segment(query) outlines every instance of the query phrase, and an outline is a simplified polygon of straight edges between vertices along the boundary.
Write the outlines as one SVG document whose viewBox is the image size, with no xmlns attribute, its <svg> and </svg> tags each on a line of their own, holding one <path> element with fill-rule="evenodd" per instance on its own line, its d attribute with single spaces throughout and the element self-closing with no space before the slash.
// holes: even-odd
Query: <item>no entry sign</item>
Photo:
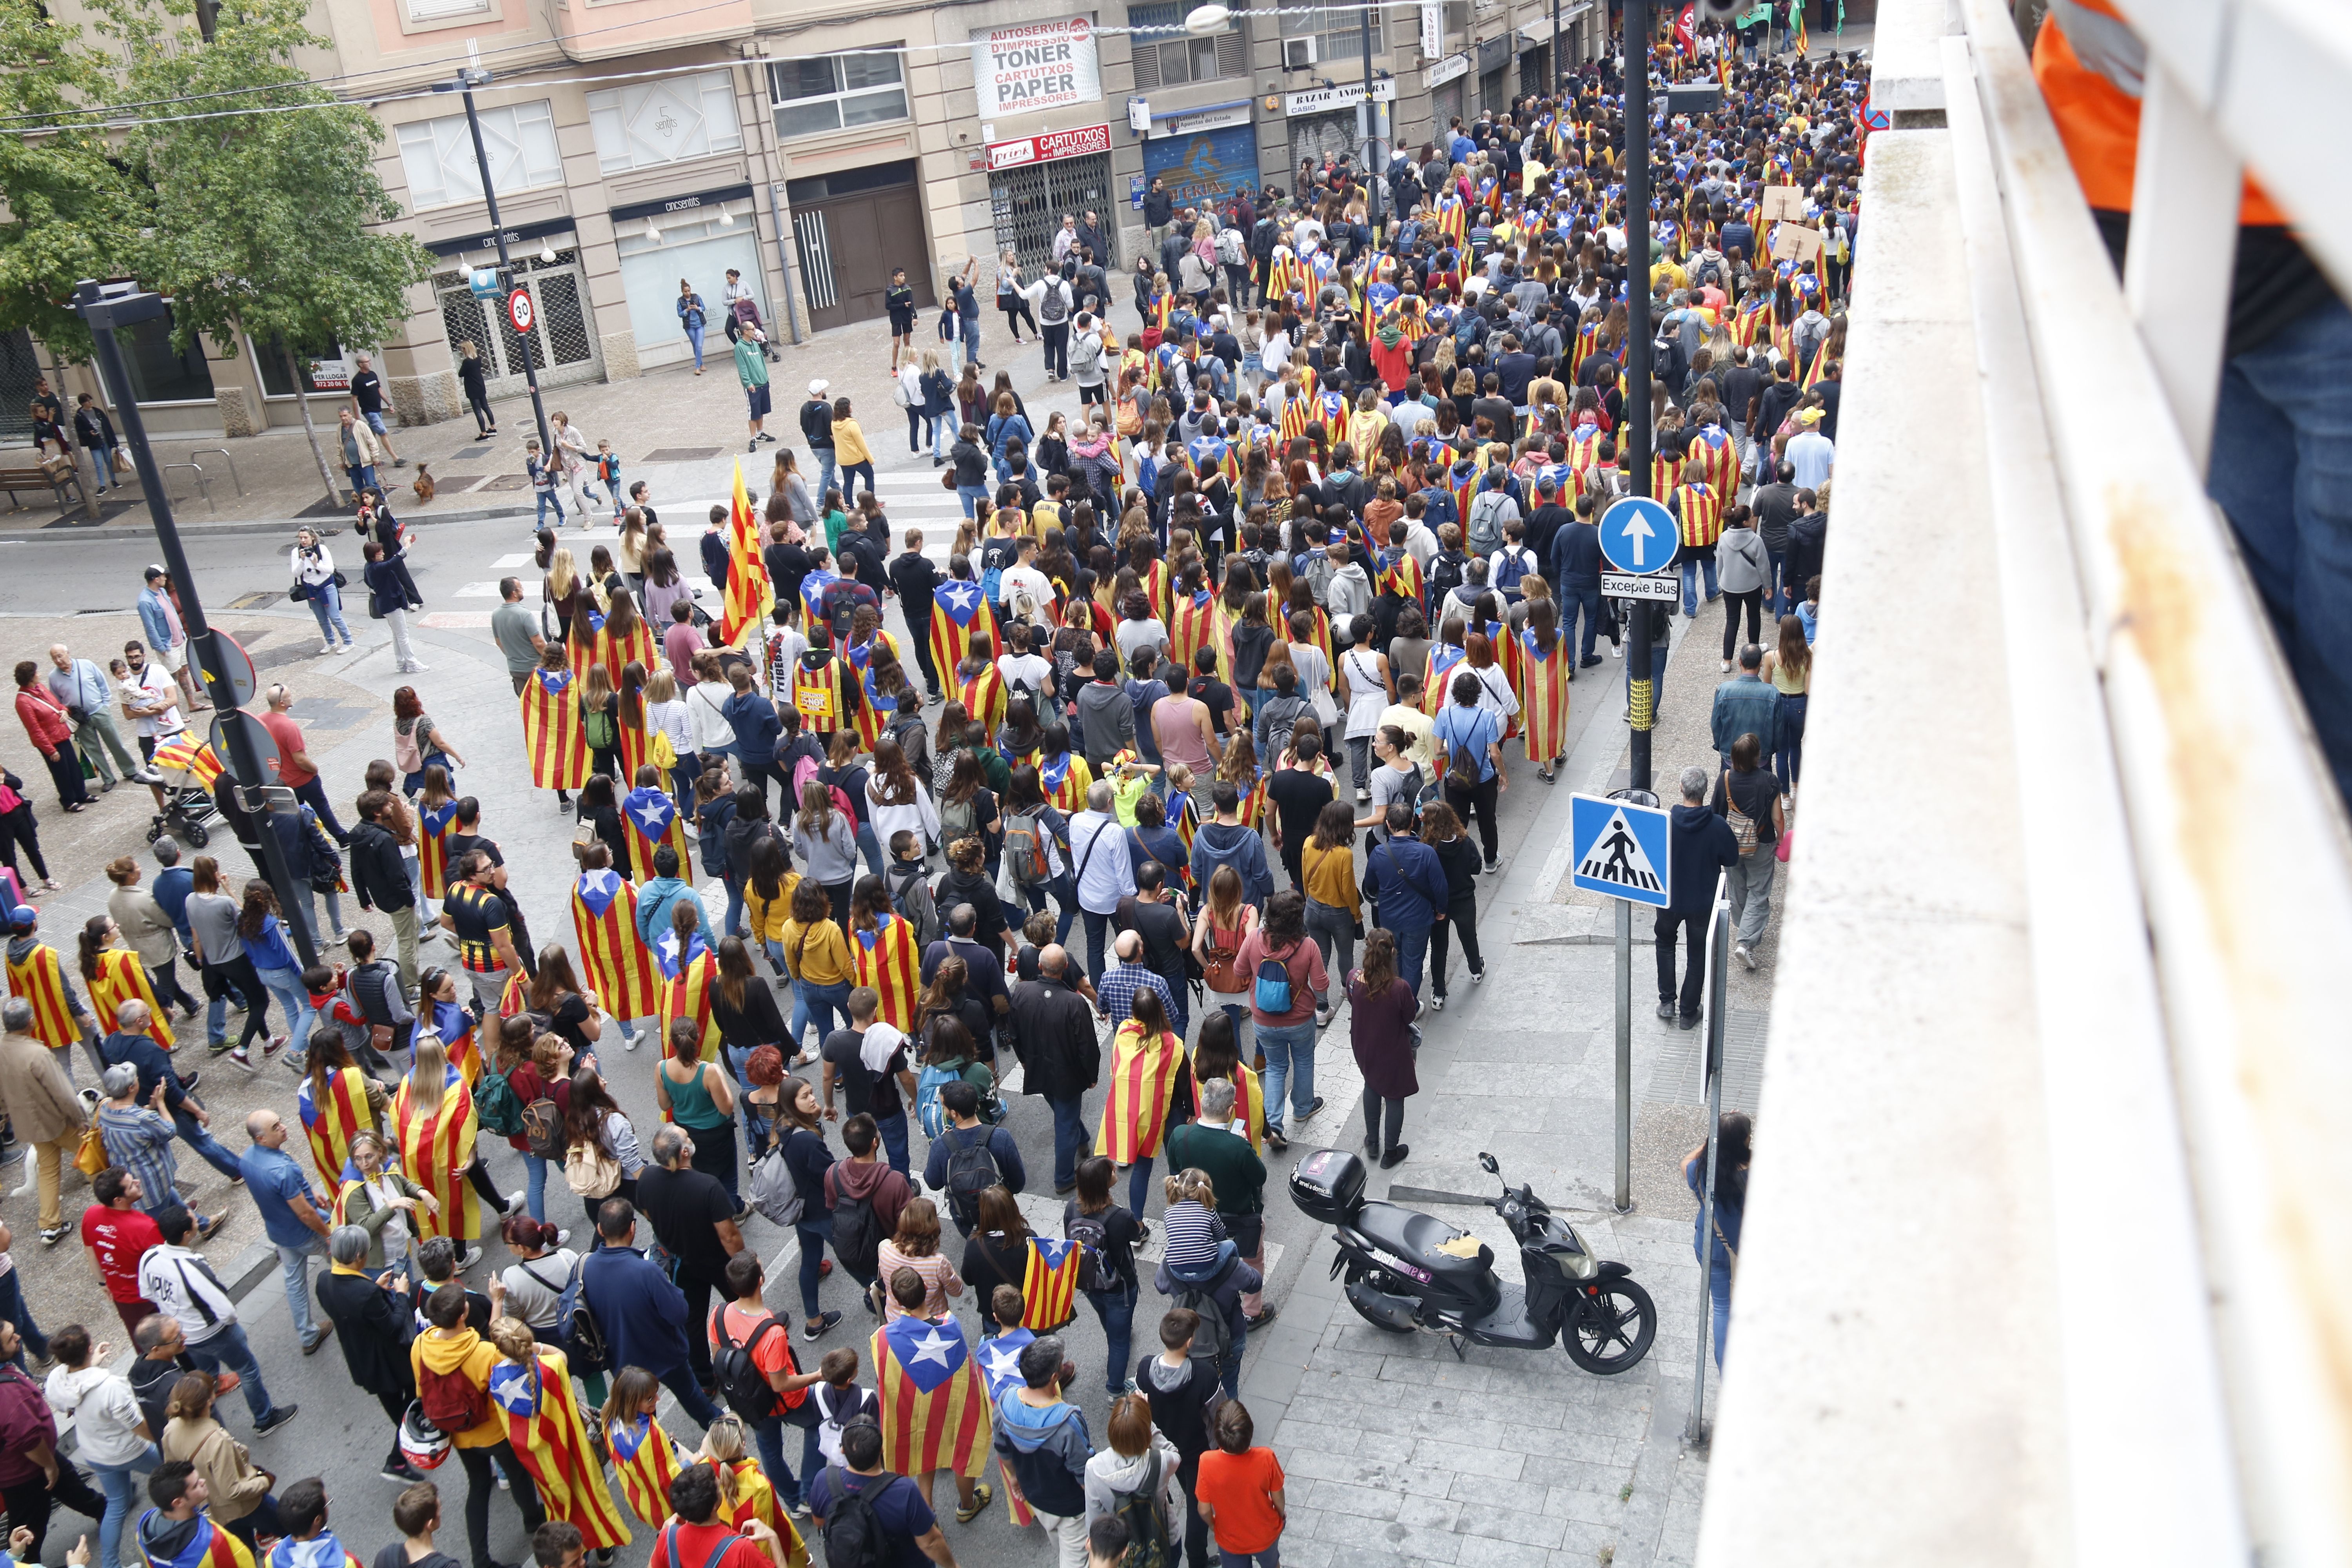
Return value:
<svg viewBox="0 0 2352 1568">
<path fill-rule="evenodd" d="M 508 298 L 508 310 L 511 323 L 518 334 L 527 334 L 531 329 L 535 316 L 535 307 L 531 297 L 526 289 L 518 287 Z"/>
</svg>

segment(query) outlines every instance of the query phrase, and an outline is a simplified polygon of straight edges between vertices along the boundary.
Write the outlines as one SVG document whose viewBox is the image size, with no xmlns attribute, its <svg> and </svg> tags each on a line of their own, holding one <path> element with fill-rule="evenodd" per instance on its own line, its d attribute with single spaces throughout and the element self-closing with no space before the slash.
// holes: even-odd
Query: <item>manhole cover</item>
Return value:
<svg viewBox="0 0 2352 1568">
<path fill-rule="evenodd" d="M 226 607 L 233 610 L 256 610 L 272 605 L 283 597 L 279 591 L 262 591 L 244 595 L 230 602 Z"/>
<path fill-rule="evenodd" d="M 527 476 L 517 474 L 503 474 L 488 478 L 479 488 L 485 490 L 510 491 L 523 489 L 529 482 Z"/>
<path fill-rule="evenodd" d="M 476 445 L 461 448 L 438 460 L 449 461 L 478 459 L 491 455 L 491 448 L 486 445 Z"/>
<path fill-rule="evenodd" d="M 722 447 L 697 447 L 693 448 L 667 448 L 657 449 L 646 455 L 641 461 L 649 462 L 680 462 L 706 460 L 719 456 Z"/>
<path fill-rule="evenodd" d="M 480 488 L 485 481 L 486 476 L 469 475 L 446 479 L 436 479 L 436 495 L 460 493 Z"/>
</svg>

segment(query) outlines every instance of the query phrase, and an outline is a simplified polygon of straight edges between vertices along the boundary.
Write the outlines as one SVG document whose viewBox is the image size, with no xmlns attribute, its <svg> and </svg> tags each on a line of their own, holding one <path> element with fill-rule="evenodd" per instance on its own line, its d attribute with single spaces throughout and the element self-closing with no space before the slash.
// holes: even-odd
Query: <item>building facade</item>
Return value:
<svg viewBox="0 0 2352 1568">
<path fill-rule="evenodd" d="M 1003 0 L 880 10 L 767 0 L 321 0 L 313 25 L 331 40 L 312 74 L 365 79 L 386 132 L 377 166 L 411 230 L 442 262 L 391 342 L 291 345 L 205 343 L 176 355 L 158 322 L 130 343 L 131 392 L 158 430 L 244 435 L 300 423 L 298 393 L 316 398 L 315 417 L 341 398 L 349 353 L 370 346 L 402 423 L 430 423 L 464 412 L 455 367 L 466 343 L 483 358 L 494 395 L 520 387 L 527 357 L 545 387 L 631 377 L 688 363 L 693 353 L 677 308 L 683 284 L 706 302 L 709 352 L 724 353 L 729 273 L 776 342 L 880 316 L 890 269 L 904 267 L 921 306 L 936 309 L 948 279 L 971 268 L 985 310 L 1006 250 L 1033 276 L 1064 213 L 1097 212 L 1117 272 L 1141 253 L 1143 192 L 1155 175 L 1182 202 L 1215 202 L 1240 184 L 1291 186 L 1300 160 L 1360 150 L 1366 28 L 1357 9 L 1234 7 L 1223 26 L 1196 34 L 1185 26 L 1199 0 L 1047 11 Z M 1555 22 L 1549 0 L 1431 0 L 1371 14 L 1372 95 L 1384 140 L 1416 147 L 1454 117 L 1498 108 L 1549 79 Z M 500 278 L 473 138 L 459 95 L 428 90 L 470 63 L 493 74 L 473 95 L 512 268 Z M 1580 0 L 1559 8 L 1560 57 L 1574 64 L 1603 47 L 1607 10 Z M 518 286 L 531 296 L 528 328 L 516 329 L 503 296 Z"/>
</svg>

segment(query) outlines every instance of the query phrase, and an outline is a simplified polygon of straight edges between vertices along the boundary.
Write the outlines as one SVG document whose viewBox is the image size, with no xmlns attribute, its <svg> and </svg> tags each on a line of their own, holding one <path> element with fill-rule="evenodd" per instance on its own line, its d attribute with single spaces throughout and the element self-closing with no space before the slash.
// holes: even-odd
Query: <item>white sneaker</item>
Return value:
<svg viewBox="0 0 2352 1568">
<path fill-rule="evenodd" d="M 1623 643 L 1613 644 L 1613 657 L 1621 659 L 1625 657 Z"/>
<path fill-rule="evenodd" d="M 332 657 L 337 651 L 335 645 L 331 643 L 328 643 L 322 646 L 320 657 Z"/>
<path fill-rule="evenodd" d="M 1745 943 L 1734 945 L 1733 956 L 1747 968 L 1752 971 L 1757 968 L 1756 962 L 1749 948 Z"/>
</svg>

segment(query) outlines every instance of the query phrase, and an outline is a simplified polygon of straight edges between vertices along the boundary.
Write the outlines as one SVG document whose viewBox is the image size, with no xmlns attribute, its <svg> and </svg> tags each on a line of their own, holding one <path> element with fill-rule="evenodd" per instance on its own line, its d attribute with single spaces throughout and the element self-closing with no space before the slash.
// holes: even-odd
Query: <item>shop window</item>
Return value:
<svg viewBox="0 0 2352 1568">
<path fill-rule="evenodd" d="M 279 340 L 253 339 L 253 349 L 266 395 L 275 397 L 293 396 L 294 387 L 289 374 L 283 345 Z M 331 340 L 314 346 L 295 345 L 293 354 L 301 374 L 301 389 L 305 394 L 339 393 L 345 389 L 341 386 L 322 388 L 313 383 L 310 370 L 314 360 L 332 365 L 344 361 L 344 351 L 338 342 Z"/>
<path fill-rule="evenodd" d="M 663 79 L 586 95 L 602 172 L 611 174 L 741 149 L 743 143 L 730 77 L 723 70 L 675 79 Z"/>
<path fill-rule="evenodd" d="M 1316 57 L 1318 67 L 1334 61 L 1363 59 L 1363 40 L 1359 14 L 1354 8 L 1315 6 L 1285 6 L 1281 13 L 1284 37 L 1314 37 L 1317 40 Z M 1374 9 L 1370 22 L 1370 48 L 1376 57 L 1384 51 L 1382 15 Z"/>
<path fill-rule="evenodd" d="M 768 66 L 776 132 L 780 138 L 793 138 L 908 118 L 909 111 L 901 60 L 897 53 L 873 52 L 810 57 Z"/>
<path fill-rule="evenodd" d="M 483 199 L 479 172 L 466 115 L 460 114 L 399 125 L 397 135 L 413 209 L 421 210 Z M 549 100 L 480 109 L 478 112 L 484 149 L 499 195 L 562 183 L 562 172 Z"/>
<path fill-rule="evenodd" d="M 1193 36 L 1183 33 L 1184 19 L 1205 0 L 1183 0 L 1180 3 L 1129 6 L 1129 24 L 1139 30 L 1133 39 L 1133 64 L 1136 88 L 1140 90 L 1248 74 L 1247 41 L 1242 28 L 1238 5 L 1232 25 L 1212 35 Z"/>
<path fill-rule="evenodd" d="M 142 321 L 116 331 L 134 399 L 141 405 L 211 400 L 215 395 L 201 334 L 192 340 L 184 352 L 174 348 L 172 340 L 173 323 L 168 310 L 163 316 Z"/>
</svg>

